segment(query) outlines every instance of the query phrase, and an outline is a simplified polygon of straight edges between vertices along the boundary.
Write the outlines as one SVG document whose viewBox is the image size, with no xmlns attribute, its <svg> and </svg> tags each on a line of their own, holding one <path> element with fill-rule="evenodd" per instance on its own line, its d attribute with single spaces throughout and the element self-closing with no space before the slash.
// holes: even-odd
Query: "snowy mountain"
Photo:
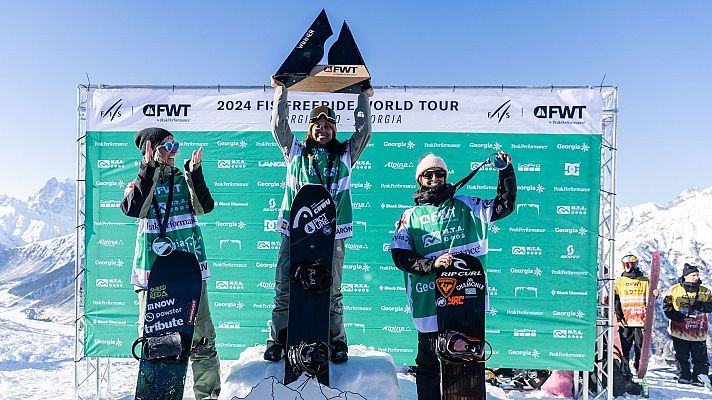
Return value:
<svg viewBox="0 0 712 400">
<path fill-rule="evenodd" d="M 70 181 L 60 182 L 52 178 L 41 191 L 24 202 L 8 196 L 0 196 L 0 310 L 0 393 L 0 398 L 30 398 L 40 399 L 73 398 L 74 286 L 75 239 L 74 234 L 74 184 Z M 712 188 L 702 190 L 691 189 L 680 194 L 666 206 L 650 203 L 620 209 L 617 218 L 616 259 L 630 252 L 641 257 L 643 270 L 649 271 L 650 252 L 656 250 L 661 253 L 662 267 L 660 289 L 664 290 L 675 282 L 685 262 L 700 266 L 703 281 L 712 285 L 712 207 Z M 224 399 L 257 399 L 328 398 L 324 395 L 352 394 L 349 398 L 374 398 L 413 400 L 417 397 L 413 375 L 392 366 L 389 355 L 356 345 L 350 348 L 351 358 L 348 364 L 333 367 L 332 379 L 344 392 L 325 389 L 298 380 L 300 395 L 296 394 L 294 384 L 288 389 L 265 376 L 281 376 L 282 363 L 268 363 L 262 359 L 263 345 L 246 349 L 239 360 L 221 362 Z M 653 350 L 660 358 L 654 358 L 649 371 L 651 398 L 662 399 L 683 398 L 693 400 L 710 398 L 705 389 L 675 383 L 673 367 L 664 365 L 664 359 L 672 359 L 660 298 L 658 306 Z M 118 399 L 132 399 L 136 378 L 137 364 L 135 360 L 112 359 L 112 392 L 103 394 Z M 507 391 L 488 385 L 488 399 L 555 399 L 542 391 L 525 392 Z M 93 397 L 93 388 L 91 384 L 83 386 L 82 398 Z M 190 371 L 185 398 L 192 399 Z M 618 399 L 634 399 L 638 396 L 623 396 Z"/>
<path fill-rule="evenodd" d="M 58 322 L 68 322 L 74 319 L 74 291 L 75 235 L 71 234 L 60 237 L 0 251 L 0 273 L 2 277 L 0 284 L 0 305 L 4 310 L 9 308 L 21 311 L 31 319 L 40 319 Z"/>
<path fill-rule="evenodd" d="M 672 360 L 671 342 L 666 331 L 668 321 L 662 311 L 662 294 L 677 282 L 685 262 L 699 267 L 703 286 L 712 287 L 712 209 L 712 187 L 705 189 L 690 189 L 681 193 L 666 206 L 650 203 L 619 209 L 616 226 L 616 260 L 627 254 L 633 254 L 642 258 L 641 269 L 648 275 L 652 251 L 659 251 L 661 258 L 661 268 L 659 288 L 661 292 L 656 309 L 655 331 L 653 343 L 653 354 Z M 622 272 L 619 262 L 616 266 L 616 276 Z"/>
<path fill-rule="evenodd" d="M 13 197 L 0 195 L 0 248 L 12 248 L 69 234 L 75 230 L 75 182 L 68 179 L 62 182 L 52 177 L 40 191 L 29 197 L 26 202 Z"/>
</svg>

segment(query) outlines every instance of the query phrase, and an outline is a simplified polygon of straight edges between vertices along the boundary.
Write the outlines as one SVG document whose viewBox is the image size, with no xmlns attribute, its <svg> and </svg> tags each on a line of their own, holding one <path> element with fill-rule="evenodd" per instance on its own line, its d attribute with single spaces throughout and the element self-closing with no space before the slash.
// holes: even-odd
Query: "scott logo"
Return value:
<svg viewBox="0 0 712 400">
<path fill-rule="evenodd" d="M 575 118 L 582 119 L 583 117 L 583 110 L 586 109 L 586 106 L 538 106 L 534 109 L 533 113 L 536 118 L 549 118 L 571 119 Z"/>
<path fill-rule="evenodd" d="M 191 106 L 190 104 L 148 104 L 143 107 L 143 114 L 149 117 L 172 116 L 172 117 L 179 116 L 187 116 L 188 110 Z"/>
</svg>

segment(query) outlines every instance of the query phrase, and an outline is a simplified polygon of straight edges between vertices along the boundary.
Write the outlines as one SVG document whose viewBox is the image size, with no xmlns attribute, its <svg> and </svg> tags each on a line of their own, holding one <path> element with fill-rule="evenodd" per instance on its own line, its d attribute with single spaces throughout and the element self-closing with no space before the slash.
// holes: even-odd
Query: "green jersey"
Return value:
<svg viewBox="0 0 712 400">
<path fill-rule="evenodd" d="M 465 253 L 478 258 L 486 269 L 488 246 L 488 226 L 493 214 L 493 201 L 462 195 L 458 195 L 438 206 L 428 205 L 415 206 L 405 211 L 396 226 L 396 230 L 390 248 L 410 250 L 425 258 L 434 259 L 446 253 L 456 254 Z M 435 272 L 423 275 L 404 273 L 405 284 L 414 323 L 419 332 L 437 332 Z"/>
</svg>

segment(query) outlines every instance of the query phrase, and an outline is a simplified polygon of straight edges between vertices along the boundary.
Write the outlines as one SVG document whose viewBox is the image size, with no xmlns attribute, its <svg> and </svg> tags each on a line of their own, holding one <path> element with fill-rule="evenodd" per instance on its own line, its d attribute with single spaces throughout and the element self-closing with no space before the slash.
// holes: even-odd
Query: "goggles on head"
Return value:
<svg viewBox="0 0 712 400">
<path fill-rule="evenodd" d="M 326 106 L 320 106 L 312 110 L 310 114 L 310 123 L 313 123 L 317 121 L 321 118 L 325 118 L 329 122 L 335 124 L 336 122 L 336 115 L 333 110 Z"/>
<path fill-rule="evenodd" d="M 158 146 L 158 148 L 164 148 L 166 151 L 171 152 L 177 152 L 179 147 L 179 142 L 177 141 L 170 141 L 165 143 Z"/>
<path fill-rule="evenodd" d="M 621 260 L 623 267 L 628 268 L 633 268 L 637 267 L 639 260 L 635 255 L 625 255 Z"/>
</svg>

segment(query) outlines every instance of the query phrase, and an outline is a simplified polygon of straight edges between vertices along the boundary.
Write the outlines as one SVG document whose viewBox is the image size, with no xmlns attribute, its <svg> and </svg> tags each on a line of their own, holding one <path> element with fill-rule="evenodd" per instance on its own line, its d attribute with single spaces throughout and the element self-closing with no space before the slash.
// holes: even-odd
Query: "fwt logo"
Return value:
<svg viewBox="0 0 712 400">
<path fill-rule="evenodd" d="M 583 110 L 586 109 L 586 106 L 577 105 L 579 106 L 539 106 L 535 107 L 533 113 L 536 118 L 545 118 L 550 119 L 554 118 L 565 119 L 575 119 L 573 118 L 582 119 L 583 117 Z"/>
<path fill-rule="evenodd" d="M 123 99 L 119 99 L 106 110 L 100 110 L 100 116 L 102 119 L 109 118 L 109 122 L 113 122 L 116 117 L 121 117 L 121 108 Z"/>
<path fill-rule="evenodd" d="M 578 163 L 565 163 L 564 168 L 564 175 L 567 176 L 580 176 L 581 163 L 580 162 Z"/>
<path fill-rule="evenodd" d="M 323 71 L 326 72 L 330 72 L 336 74 L 351 74 L 351 75 L 356 73 L 357 68 L 356 66 L 340 65 L 328 65 L 324 67 Z"/>
<path fill-rule="evenodd" d="M 148 117 L 162 117 L 160 116 L 176 117 L 180 116 L 187 117 L 188 113 L 188 110 L 191 106 L 191 104 L 148 104 L 143 107 L 143 114 Z"/>
<path fill-rule="evenodd" d="M 496 109 L 494 111 L 488 112 L 488 119 L 497 118 L 497 124 L 501 123 L 502 119 L 506 118 L 510 118 L 509 110 L 511 106 L 511 99 L 505 102 Z"/>
</svg>

